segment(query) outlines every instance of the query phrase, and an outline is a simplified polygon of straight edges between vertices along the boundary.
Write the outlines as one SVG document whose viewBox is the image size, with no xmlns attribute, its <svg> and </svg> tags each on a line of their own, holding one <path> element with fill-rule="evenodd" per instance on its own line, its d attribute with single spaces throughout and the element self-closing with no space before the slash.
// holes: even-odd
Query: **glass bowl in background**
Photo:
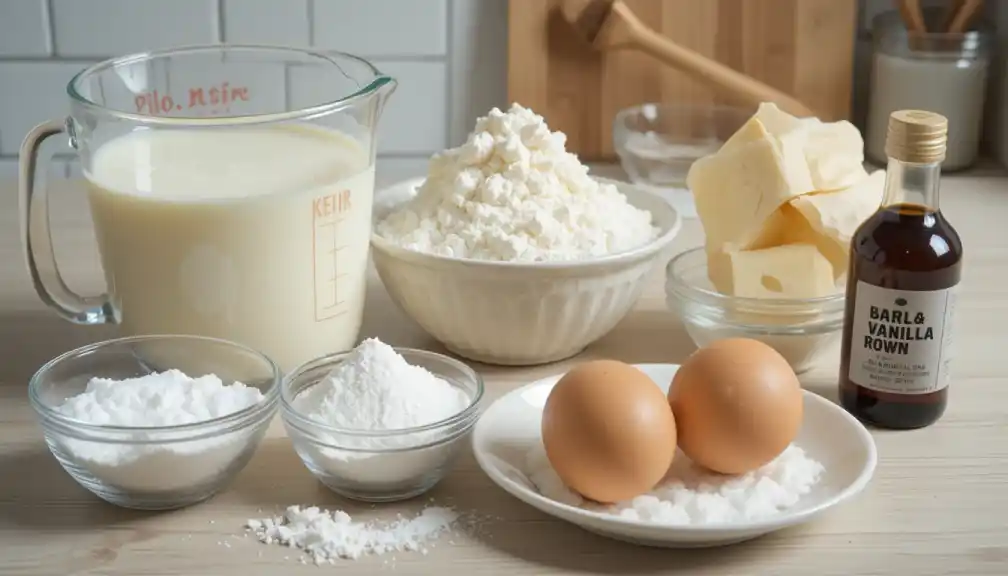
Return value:
<svg viewBox="0 0 1008 576">
<path fill-rule="evenodd" d="M 277 410 L 281 377 L 278 367 L 267 357 L 245 346 L 219 339 L 194 336 L 162 335 L 122 338 L 88 345 L 61 355 L 40 368 L 29 383 L 29 399 L 41 425 L 47 445 L 62 467 L 82 486 L 107 502 L 127 508 L 157 510 L 180 508 L 206 499 L 227 486 L 250 460 Z M 137 427 L 97 425 L 70 418 L 55 409 L 68 398 L 83 392 L 92 377 L 123 379 L 136 377 L 175 368 L 193 378 L 214 373 L 227 385 L 237 381 L 259 389 L 265 397 L 261 402 L 234 413 L 206 421 L 175 426 Z"/>
<path fill-rule="evenodd" d="M 666 300 L 668 308 L 680 316 L 691 339 L 700 347 L 720 339 L 736 337 L 752 338 L 770 345 L 786 359 L 796 373 L 802 373 L 813 367 L 816 360 L 822 352 L 830 349 L 838 342 L 842 326 L 845 300 L 843 292 L 824 297 L 805 299 L 769 299 L 736 297 L 719 293 L 709 280 L 707 256 L 704 247 L 684 251 L 669 262 L 666 269 Z"/>
<path fill-rule="evenodd" d="M 676 103 L 647 103 L 618 111 L 613 124 L 614 148 L 631 181 L 638 185 L 661 189 L 657 191 L 668 196 L 678 211 L 685 217 L 697 217 L 692 197 L 686 187 L 686 177 L 691 166 L 697 159 L 713 153 L 748 120 L 754 110 L 728 106 Z"/>
<path fill-rule="evenodd" d="M 471 401 L 460 412 L 444 420 L 419 427 L 391 430 L 368 430 L 335 428 L 313 419 L 298 411 L 293 402 L 298 395 L 321 382 L 336 367 L 348 358 L 351 352 L 335 354 L 306 363 L 289 374 L 284 380 L 281 397 L 283 422 L 296 451 L 309 471 L 326 486 L 341 496 L 364 502 L 391 502 L 415 497 L 433 488 L 449 471 L 479 416 L 479 407 L 484 391 L 483 381 L 477 373 L 465 364 L 447 356 L 427 351 L 405 348 L 394 348 L 411 365 L 421 367 L 465 392 Z"/>
</svg>

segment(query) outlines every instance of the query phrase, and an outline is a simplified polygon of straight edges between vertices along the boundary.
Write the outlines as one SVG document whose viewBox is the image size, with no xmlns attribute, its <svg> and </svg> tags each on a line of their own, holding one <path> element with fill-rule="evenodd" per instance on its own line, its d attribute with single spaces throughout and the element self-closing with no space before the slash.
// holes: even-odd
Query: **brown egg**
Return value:
<svg viewBox="0 0 1008 576">
<path fill-rule="evenodd" d="M 717 341 L 693 353 L 681 366 L 674 377 L 668 393 L 668 400 L 676 419 L 679 449 L 697 464 L 722 474 L 740 474 L 754 470 L 768 463 L 782 453 L 798 434 L 803 417 L 803 394 L 797 377 L 785 359 L 769 346 L 753 339 L 734 338 Z"/>
<path fill-rule="evenodd" d="M 604 503 L 611 503 L 635 497 L 653 488 L 664 476 L 672 462 L 676 446 L 676 427 L 672 412 L 662 391 L 648 376 L 633 366 L 612 360 L 586 362 L 571 370 L 554 386 L 546 402 L 542 417 L 542 436 L 547 457 L 561 480 L 569 487 L 587 498 Z"/>
</svg>

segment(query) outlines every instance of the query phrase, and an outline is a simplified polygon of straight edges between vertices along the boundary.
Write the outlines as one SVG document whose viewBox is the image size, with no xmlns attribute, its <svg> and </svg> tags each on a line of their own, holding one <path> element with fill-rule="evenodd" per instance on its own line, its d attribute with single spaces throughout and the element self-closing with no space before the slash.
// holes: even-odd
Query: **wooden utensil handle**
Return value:
<svg viewBox="0 0 1008 576">
<path fill-rule="evenodd" d="M 638 49 L 664 62 L 717 89 L 726 96 L 754 104 L 765 102 L 773 102 L 786 112 L 796 116 L 814 116 L 814 112 L 795 98 L 731 68 L 675 43 L 664 36 L 645 28 L 640 28 L 633 35 L 633 42 Z"/>
<path fill-rule="evenodd" d="M 963 7 L 965 0 L 951 0 L 946 10 L 944 22 L 940 31 L 943 32 L 951 31 L 950 30 Z"/>
<path fill-rule="evenodd" d="M 947 27 L 947 32 L 951 34 L 961 34 L 966 31 L 974 18 L 980 10 L 983 4 L 982 0 L 966 0 L 958 4 L 957 9 Z"/>
<path fill-rule="evenodd" d="M 907 30 L 912 34 L 923 34 L 927 33 L 926 24 L 924 20 L 919 0 L 896 0 L 896 3 Z"/>
</svg>

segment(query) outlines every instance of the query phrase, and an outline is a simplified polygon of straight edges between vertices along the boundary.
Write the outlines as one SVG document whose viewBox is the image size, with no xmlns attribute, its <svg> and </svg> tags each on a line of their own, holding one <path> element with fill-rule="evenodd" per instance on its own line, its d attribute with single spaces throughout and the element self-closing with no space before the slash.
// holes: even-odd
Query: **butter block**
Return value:
<svg viewBox="0 0 1008 576">
<path fill-rule="evenodd" d="M 814 191 L 830 191 L 844 188 L 854 185 L 868 175 L 864 168 L 863 139 L 858 129 L 847 120 L 829 123 L 822 123 L 807 130 L 805 148 L 805 157 L 813 183 Z"/>
<path fill-rule="evenodd" d="M 840 242 L 813 226 L 807 217 L 794 206 L 801 200 L 810 196 L 806 195 L 794 199 L 783 205 L 766 220 L 759 236 L 747 245 L 743 246 L 742 250 L 760 250 L 790 244 L 813 244 L 830 263 L 833 269 L 833 276 L 835 280 L 840 278 L 846 274 L 849 260 L 848 245 Z"/>
<path fill-rule="evenodd" d="M 732 264 L 730 252 L 720 249 L 710 249 L 706 250 L 707 260 L 708 277 L 717 292 L 730 295 L 733 293 L 733 287 Z"/>
<path fill-rule="evenodd" d="M 779 138 L 772 136 L 758 119 L 752 118 L 740 129 L 732 146 L 725 146 L 717 153 L 696 161 L 687 175 L 687 184 L 693 195 L 698 215 L 704 229 L 709 246 L 719 247 L 728 244 L 739 246 L 746 245 L 759 235 L 765 220 L 783 204 L 792 198 L 813 191 L 814 187 L 804 156 L 804 134 L 800 131 L 792 131 Z"/>
<path fill-rule="evenodd" d="M 816 118 L 799 118 L 783 112 L 774 103 L 762 103 L 749 122 L 758 121 L 772 137 L 782 141 L 786 136 L 795 142 L 793 146 L 801 148 L 812 180 L 812 191 L 828 191 L 848 187 L 868 175 L 864 169 L 863 139 L 859 130 L 848 121 L 824 122 Z M 724 148 L 731 148 L 751 141 L 750 134 L 740 130 L 724 144 Z"/>
<path fill-rule="evenodd" d="M 790 244 L 758 250 L 730 252 L 732 289 L 729 293 L 740 297 L 769 299 L 794 298 L 814 298 L 836 293 L 832 263 L 812 244 Z"/>
<path fill-rule="evenodd" d="M 799 118 L 782 111 L 773 103 L 765 102 L 760 104 L 755 114 L 747 122 L 759 121 L 769 134 L 778 137 L 788 132 L 800 129 L 809 123 L 819 123 L 818 119 L 812 118 Z M 746 137 L 740 129 L 739 131 L 725 142 L 724 147 L 729 148 L 747 141 Z"/>
<path fill-rule="evenodd" d="M 882 203 L 886 176 L 884 170 L 877 170 L 853 185 L 837 191 L 805 195 L 793 200 L 791 204 L 808 223 L 809 227 L 818 235 L 835 247 L 822 249 L 827 254 L 835 250 L 842 250 L 844 255 L 844 268 L 851 238 L 857 227 L 875 212 Z"/>
</svg>

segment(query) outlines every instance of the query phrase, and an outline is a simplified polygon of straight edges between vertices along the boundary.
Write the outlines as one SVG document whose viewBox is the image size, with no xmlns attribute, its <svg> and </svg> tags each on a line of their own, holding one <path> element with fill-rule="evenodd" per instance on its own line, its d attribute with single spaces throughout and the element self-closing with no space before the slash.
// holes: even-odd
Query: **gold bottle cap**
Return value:
<svg viewBox="0 0 1008 576">
<path fill-rule="evenodd" d="M 937 113 L 921 110 L 900 110 L 892 113 L 889 120 L 885 152 L 888 157 L 904 162 L 925 164 L 938 163 L 945 159 L 947 139 L 948 122 L 945 117 Z"/>
</svg>

